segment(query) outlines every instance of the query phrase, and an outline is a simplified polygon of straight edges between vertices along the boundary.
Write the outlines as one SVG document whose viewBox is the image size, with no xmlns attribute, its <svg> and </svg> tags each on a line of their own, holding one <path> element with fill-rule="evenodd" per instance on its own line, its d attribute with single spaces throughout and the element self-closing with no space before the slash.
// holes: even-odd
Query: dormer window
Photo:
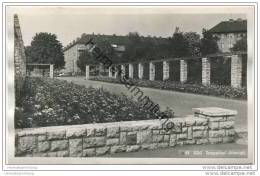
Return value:
<svg viewBox="0 0 260 176">
<path fill-rule="evenodd" d="M 115 44 L 111 44 L 111 45 L 113 48 L 117 48 L 119 46 Z"/>
</svg>

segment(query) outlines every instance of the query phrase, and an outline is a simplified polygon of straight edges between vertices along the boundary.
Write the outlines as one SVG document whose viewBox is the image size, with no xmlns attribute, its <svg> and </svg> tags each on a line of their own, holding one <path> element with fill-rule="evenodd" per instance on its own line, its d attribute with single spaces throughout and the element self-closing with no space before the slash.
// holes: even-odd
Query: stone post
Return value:
<svg viewBox="0 0 260 176">
<path fill-rule="evenodd" d="M 116 65 L 114 68 L 115 73 L 114 74 L 114 78 L 117 78 L 118 76 L 118 70 Z"/>
<path fill-rule="evenodd" d="M 205 85 L 209 85 L 210 83 L 210 77 L 211 67 L 209 58 L 202 58 L 202 84 Z"/>
<path fill-rule="evenodd" d="M 25 54 L 23 38 L 22 37 L 21 28 L 19 22 L 18 16 L 16 13 L 14 16 L 14 58 L 15 78 L 23 79 L 20 77 L 25 77 L 26 75 L 26 58 Z M 23 82 L 23 80 L 20 81 Z"/>
<path fill-rule="evenodd" d="M 134 67 L 133 69 L 133 64 L 129 64 L 129 78 L 133 78 L 133 73 L 134 69 L 133 71 Z"/>
<path fill-rule="evenodd" d="M 234 142 L 235 138 L 235 133 L 234 124 L 235 116 L 237 115 L 237 111 L 226 109 L 214 107 L 207 107 L 205 108 L 193 108 L 192 110 L 194 113 L 195 118 L 203 118 L 207 119 L 208 123 L 208 127 L 205 136 L 209 137 L 207 138 L 208 142 L 212 144 Z"/>
<path fill-rule="evenodd" d="M 155 64 L 152 62 L 150 62 L 149 65 L 149 80 L 153 81 L 155 78 Z"/>
<path fill-rule="evenodd" d="M 54 65 L 52 63 L 50 66 L 50 78 L 54 78 Z"/>
<path fill-rule="evenodd" d="M 185 82 L 187 81 L 187 77 L 188 67 L 187 60 L 180 60 L 180 82 L 184 83 Z"/>
<path fill-rule="evenodd" d="M 138 66 L 138 75 L 139 79 L 143 79 L 143 75 L 144 67 L 142 63 L 139 63 Z"/>
<path fill-rule="evenodd" d="M 163 61 L 163 80 L 165 80 L 169 79 L 169 61 Z"/>
<path fill-rule="evenodd" d="M 89 76 L 90 68 L 89 70 L 89 65 L 86 65 L 86 80 L 88 80 L 90 75 Z"/>
<path fill-rule="evenodd" d="M 108 70 L 109 70 L 109 75 L 108 75 L 111 79 L 112 75 L 112 66 L 110 66 Z"/>
<path fill-rule="evenodd" d="M 125 76 L 126 72 L 126 66 L 125 65 L 121 65 L 121 78 Z"/>
<path fill-rule="evenodd" d="M 237 88 L 243 87 L 242 86 L 242 56 L 240 55 L 232 55 L 231 58 L 231 86 Z"/>
</svg>

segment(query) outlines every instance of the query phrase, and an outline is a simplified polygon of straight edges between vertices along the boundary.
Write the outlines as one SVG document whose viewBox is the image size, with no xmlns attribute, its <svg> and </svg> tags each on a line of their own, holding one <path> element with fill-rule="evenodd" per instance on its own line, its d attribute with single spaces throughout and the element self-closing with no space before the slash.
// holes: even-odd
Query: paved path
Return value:
<svg viewBox="0 0 260 176">
<path fill-rule="evenodd" d="M 201 107 L 220 107 L 239 111 L 235 123 L 235 127 L 243 130 L 247 128 L 247 101 L 235 100 L 209 96 L 178 92 L 174 91 L 161 90 L 157 89 L 147 88 L 140 87 L 144 94 L 150 98 L 155 102 L 159 104 L 162 110 L 168 107 L 172 108 L 177 116 L 189 115 L 192 114 L 192 108 Z M 108 90 L 117 94 L 123 93 L 127 95 L 132 96 L 132 95 L 124 85 L 97 81 L 85 80 L 84 77 L 60 77 L 59 79 L 70 81 L 77 84 L 82 85 L 96 87 L 102 87 Z"/>
</svg>

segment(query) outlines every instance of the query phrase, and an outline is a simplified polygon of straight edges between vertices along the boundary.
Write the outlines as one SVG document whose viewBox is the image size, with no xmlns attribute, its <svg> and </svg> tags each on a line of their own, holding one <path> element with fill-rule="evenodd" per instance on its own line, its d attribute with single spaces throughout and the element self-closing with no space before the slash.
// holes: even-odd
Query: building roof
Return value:
<svg viewBox="0 0 260 176">
<path fill-rule="evenodd" d="M 218 24 L 209 30 L 209 32 L 214 33 L 232 33 L 243 32 L 247 32 L 247 20 L 237 19 L 239 20 L 234 20 L 230 19 L 229 21 L 223 21 Z"/>
<path fill-rule="evenodd" d="M 119 45 L 126 46 L 128 45 L 130 41 L 128 37 L 128 36 L 109 35 L 96 34 L 84 34 L 86 35 L 82 35 L 82 37 L 65 47 L 63 51 L 65 51 L 77 44 L 85 44 L 92 39 L 93 39 L 93 42 L 96 43 L 107 41 L 108 42 L 112 45 L 113 44 Z M 167 38 L 157 37 L 146 37 L 140 36 L 141 40 L 153 40 L 159 44 L 164 43 L 168 40 Z"/>
</svg>

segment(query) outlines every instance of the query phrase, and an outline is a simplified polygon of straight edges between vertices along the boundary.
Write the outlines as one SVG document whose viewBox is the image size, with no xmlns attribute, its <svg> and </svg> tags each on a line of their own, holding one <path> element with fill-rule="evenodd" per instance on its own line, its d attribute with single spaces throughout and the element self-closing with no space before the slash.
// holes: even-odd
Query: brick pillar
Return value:
<svg viewBox="0 0 260 176">
<path fill-rule="evenodd" d="M 112 75 L 112 66 L 110 66 L 109 69 L 109 75 L 108 75 L 111 79 Z"/>
<path fill-rule="evenodd" d="M 240 55 L 232 55 L 231 58 L 231 86 L 237 88 L 241 87 L 242 85 L 242 56 Z"/>
<path fill-rule="evenodd" d="M 124 75 L 125 77 L 126 71 L 126 66 L 125 65 L 121 65 L 121 79 Z"/>
<path fill-rule="evenodd" d="M 187 81 L 187 75 L 188 69 L 188 65 L 186 60 L 180 60 L 180 82 L 184 83 L 185 82 Z"/>
<path fill-rule="evenodd" d="M 142 63 L 139 63 L 138 66 L 138 75 L 139 79 L 143 79 L 143 77 L 144 67 Z"/>
<path fill-rule="evenodd" d="M 202 58 L 202 84 L 205 85 L 209 85 L 210 83 L 210 77 L 211 67 L 209 58 Z"/>
<path fill-rule="evenodd" d="M 54 78 L 54 65 L 52 63 L 50 66 L 50 78 Z"/>
<path fill-rule="evenodd" d="M 223 143 L 234 142 L 235 138 L 235 131 L 234 126 L 235 116 L 237 115 L 237 111 L 226 109 L 214 107 L 207 107 L 205 108 L 193 108 L 192 110 L 194 113 L 194 119 L 196 123 L 200 121 L 200 117 L 202 119 L 207 119 L 208 123 L 207 124 L 207 130 L 203 131 L 205 135 L 207 142 L 211 143 L 212 144 L 219 143 Z"/>
<path fill-rule="evenodd" d="M 133 64 L 129 64 L 129 78 L 133 78 L 133 73 L 134 71 Z"/>
<path fill-rule="evenodd" d="M 163 61 L 163 80 L 165 80 L 169 79 L 169 62 L 167 61 Z"/>
<path fill-rule="evenodd" d="M 88 80 L 90 75 L 89 74 L 89 70 L 90 72 L 89 67 L 89 65 L 86 65 L 86 80 Z"/>
<path fill-rule="evenodd" d="M 155 64 L 152 62 L 150 62 L 149 65 L 149 80 L 152 80 L 152 82 L 155 78 Z"/>
</svg>

